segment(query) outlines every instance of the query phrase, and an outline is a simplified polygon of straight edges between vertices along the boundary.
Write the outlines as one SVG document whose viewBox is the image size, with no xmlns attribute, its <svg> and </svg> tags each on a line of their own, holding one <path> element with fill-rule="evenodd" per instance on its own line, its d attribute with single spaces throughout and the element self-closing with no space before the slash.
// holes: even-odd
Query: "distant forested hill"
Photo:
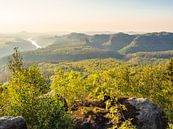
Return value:
<svg viewBox="0 0 173 129">
<path fill-rule="evenodd" d="M 134 38 L 132 42 L 128 45 L 120 50 L 121 52 L 128 53 L 145 52 L 149 52 L 162 51 L 173 50 L 173 33 L 169 33 L 164 32 L 160 33 L 152 33 L 136 36 L 138 37 Z"/>
<path fill-rule="evenodd" d="M 32 52 L 30 52 L 24 53 L 24 57 L 27 59 L 37 61 L 52 61 L 71 60 L 69 61 L 85 59 L 100 58 L 106 58 L 108 57 L 120 59 L 130 59 L 134 57 L 161 58 L 169 58 L 173 56 L 173 33 L 162 32 L 158 33 L 136 34 L 132 35 L 123 33 L 111 34 L 101 34 L 89 35 L 81 33 L 73 33 L 61 36 L 53 36 L 48 38 L 52 40 L 52 44 L 42 49 L 36 50 Z"/>
<path fill-rule="evenodd" d="M 46 35 L 32 36 L 35 41 L 39 44 L 43 44 L 44 48 L 38 49 L 33 51 L 23 52 L 23 56 L 25 61 L 32 62 L 49 62 L 70 61 L 74 61 L 86 59 L 101 58 L 114 58 L 126 60 L 129 60 L 133 58 L 158 58 L 165 59 L 173 57 L 173 33 L 163 32 L 158 33 L 136 34 L 131 35 L 131 34 L 120 33 L 112 34 L 100 34 L 90 35 L 82 33 L 73 33 L 65 35 L 59 36 L 54 34 L 50 35 Z M 18 40 L 23 43 L 18 48 L 21 48 L 26 47 L 28 51 L 28 49 L 32 49 L 25 40 Z M 0 60 L 0 65 L 4 64 L 6 57 Z M 6 49 L 1 48 L 0 53 L 5 53 Z M 16 43 L 13 43 L 9 45 L 15 47 Z"/>
</svg>

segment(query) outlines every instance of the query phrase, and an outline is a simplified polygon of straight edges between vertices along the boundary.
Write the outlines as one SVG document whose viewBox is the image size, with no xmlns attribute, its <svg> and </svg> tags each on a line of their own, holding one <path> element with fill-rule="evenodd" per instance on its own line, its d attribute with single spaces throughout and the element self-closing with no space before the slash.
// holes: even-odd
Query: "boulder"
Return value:
<svg viewBox="0 0 173 129">
<path fill-rule="evenodd" d="M 5 117 L 1 117 L 0 120 L 0 129 L 27 129 L 26 123 L 23 117 L 19 116 L 17 117 L 7 116 L 3 116 Z"/>
<path fill-rule="evenodd" d="M 138 129 L 166 129 L 167 125 L 167 120 L 164 113 L 162 109 L 154 103 L 145 98 L 131 98 L 127 99 L 128 103 L 136 108 L 136 110 L 138 114 L 138 115 L 135 116 L 136 121 L 136 125 Z"/>
</svg>

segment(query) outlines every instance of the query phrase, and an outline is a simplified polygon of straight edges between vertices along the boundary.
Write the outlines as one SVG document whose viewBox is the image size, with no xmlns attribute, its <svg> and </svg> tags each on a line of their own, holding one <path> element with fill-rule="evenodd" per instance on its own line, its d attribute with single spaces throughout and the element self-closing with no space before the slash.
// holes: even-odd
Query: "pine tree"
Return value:
<svg viewBox="0 0 173 129">
<path fill-rule="evenodd" d="M 13 73 L 17 71 L 22 71 L 23 69 L 23 60 L 22 62 L 23 58 L 21 56 L 20 52 L 19 52 L 17 47 L 14 48 L 14 53 L 12 55 L 9 59 L 8 67 L 11 72 Z"/>
</svg>

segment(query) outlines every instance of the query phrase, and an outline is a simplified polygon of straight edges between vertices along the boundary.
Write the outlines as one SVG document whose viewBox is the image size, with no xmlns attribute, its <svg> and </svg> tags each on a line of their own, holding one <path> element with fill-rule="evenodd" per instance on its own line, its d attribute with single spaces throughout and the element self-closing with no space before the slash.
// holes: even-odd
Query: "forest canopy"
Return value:
<svg viewBox="0 0 173 129">
<path fill-rule="evenodd" d="M 75 128 L 75 124 L 73 120 L 74 116 L 73 112 L 71 110 L 75 103 L 88 98 L 95 100 L 103 100 L 105 96 L 109 96 L 110 98 L 129 97 L 147 98 L 159 105 L 163 109 L 170 124 L 170 128 L 172 127 L 173 119 L 173 59 L 168 60 L 159 64 L 146 64 L 144 65 L 118 61 L 113 59 L 97 59 L 68 63 L 62 63 L 54 65 L 49 64 L 33 65 L 26 67 L 23 65 L 21 56 L 16 49 L 9 63 L 9 68 L 11 71 L 11 77 L 8 82 L 0 85 L 0 116 L 23 116 L 27 123 L 29 129 L 66 129 Z M 112 115 L 110 111 L 107 117 L 111 119 L 113 124 L 112 128 L 118 127 L 124 129 L 128 128 L 130 129 L 135 127 L 130 119 L 125 120 L 120 126 L 117 114 Z M 117 107 L 114 104 L 114 109 Z M 84 112 L 83 113 L 87 112 L 87 108 Z"/>
</svg>

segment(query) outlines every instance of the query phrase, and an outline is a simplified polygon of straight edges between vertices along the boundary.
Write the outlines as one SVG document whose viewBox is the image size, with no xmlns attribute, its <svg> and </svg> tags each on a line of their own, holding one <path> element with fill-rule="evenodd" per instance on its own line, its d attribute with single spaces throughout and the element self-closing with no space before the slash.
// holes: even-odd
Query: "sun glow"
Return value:
<svg viewBox="0 0 173 129">
<path fill-rule="evenodd" d="M 173 17 L 171 12 L 173 12 L 173 7 L 172 9 L 173 2 L 169 0 L 146 0 L 145 2 L 141 0 L 133 0 L 135 1 L 127 0 L 122 1 L 118 0 L 106 0 L 108 1 L 100 0 L 64 0 L 29 0 L 0 0 L 0 32 L 13 32 L 25 30 L 35 32 L 60 31 L 173 31 Z"/>
</svg>

